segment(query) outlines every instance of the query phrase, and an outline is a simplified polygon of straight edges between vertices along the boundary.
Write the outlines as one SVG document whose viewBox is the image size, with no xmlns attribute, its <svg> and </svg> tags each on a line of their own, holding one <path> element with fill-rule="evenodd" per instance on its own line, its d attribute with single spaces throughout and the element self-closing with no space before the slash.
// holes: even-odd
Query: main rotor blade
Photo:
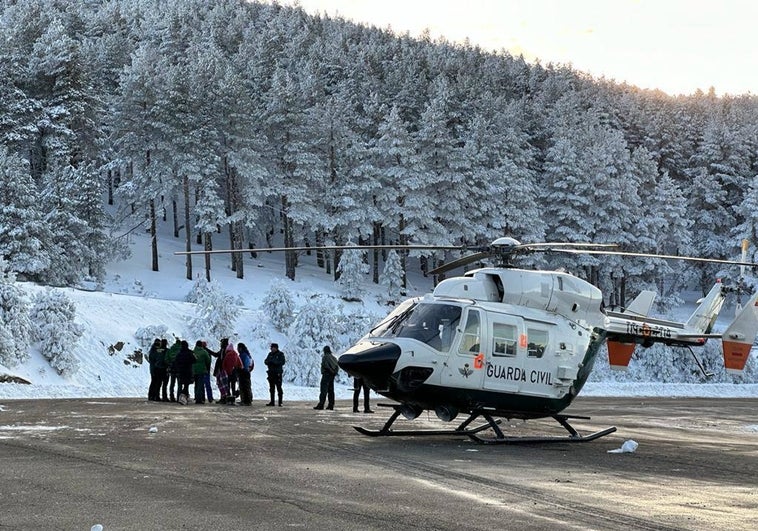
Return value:
<svg viewBox="0 0 758 531">
<path fill-rule="evenodd" d="M 708 258 L 704 258 L 676 255 L 667 255 L 648 253 L 638 253 L 619 251 L 586 250 L 574 249 L 555 249 L 553 252 L 573 254 L 581 254 L 604 255 L 621 256 L 651 258 L 656 258 L 674 260 L 678 260 L 708 263 L 713 263 L 754 267 L 758 267 L 758 263 L 746 262 Z"/>
<path fill-rule="evenodd" d="M 383 250 L 465 250 L 465 247 L 458 246 L 418 245 L 335 245 L 333 246 L 309 246 L 287 247 L 263 248 L 250 248 L 232 249 L 212 250 L 180 251 L 174 252 L 174 255 L 216 254 L 240 253 L 245 252 L 273 252 L 296 251 L 340 250 L 368 250 L 372 249 Z"/>
<path fill-rule="evenodd" d="M 561 242 L 540 242 L 534 243 L 521 244 L 513 248 L 516 249 L 531 249 L 540 250 L 545 247 L 549 249 L 555 247 L 559 248 L 563 247 L 576 248 L 584 247 L 589 248 L 614 248 L 618 247 L 618 244 L 583 243 Z"/>
<path fill-rule="evenodd" d="M 435 275 L 447 272 L 447 271 L 461 267 L 492 256 L 493 253 L 489 251 L 483 251 L 459 258 L 448 263 L 442 265 L 428 272 L 428 274 L 432 274 Z"/>
</svg>

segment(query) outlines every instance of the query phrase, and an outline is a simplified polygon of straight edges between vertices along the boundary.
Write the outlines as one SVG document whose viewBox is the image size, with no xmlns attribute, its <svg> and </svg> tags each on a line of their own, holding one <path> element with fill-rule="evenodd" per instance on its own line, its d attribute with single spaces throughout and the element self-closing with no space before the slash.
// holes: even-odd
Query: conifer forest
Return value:
<svg viewBox="0 0 758 531">
<path fill-rule="evenodd" d="M 18 277 L 60 287 L 104 278 L 106 264 L 125 252 L 131 231 L 170 232 L 190 250 L 359 243 L 384 244 L 484 245 L 503 235 L 529 241 L 617 243 L 623 250 L 729 259 L 740 258 L 740 239 L 751 240 L 748 261 L 758 257 L 758 95 L 716 95 L 714 91 L 674 96 L 590 76 L 563 65 L 527 63 L 522 57 L 424 37 L 416 38 L 327 16 L 310 16 L 299 8 L 237 0 L 0 0 L 0 253 Z M 734 282 L 739 271 L 707 265 L 614 257 L 533 255 L 525 259 L 524 267 L 563 267 L 601 287 L 610 304 L 622 304 L 642 289 L 657 289 L 662 304 L 675 304 L 682 290 L 708 289 L 717 275 Z M 399 254 L 404 267 L 431 267 L 461 256 L 455 252 L 425 253 Z M 209 274 L 205 258 L 187 258 L 186 278 Z M 286 252 L 284 274 L 295 279 L 298 255 Z M 375 283 L 385 257 L 374 251 L 368 256 Z M 245 274 L 245 252 L 228 259 L 239 278 Z M 338 256 L 325 255 L 319 265 L 336 274 Z M 153 236 L 152 269 L 159 270 L 159 239 Z"/>
</svg>

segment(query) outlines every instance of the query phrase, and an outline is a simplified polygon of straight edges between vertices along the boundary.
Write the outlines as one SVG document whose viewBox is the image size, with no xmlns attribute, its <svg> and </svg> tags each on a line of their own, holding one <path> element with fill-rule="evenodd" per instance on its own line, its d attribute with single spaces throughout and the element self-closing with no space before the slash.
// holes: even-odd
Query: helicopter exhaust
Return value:
<svg viewBox="0 0 758 531">
<path fill-rule="evenodd" d="M 457 408 L 447 405 L 444 405 L 435 407 L 435 413 L 437 417 L 441 420 L 445 422 L 449 422 L 456 418 L 459 412 Z"/>
</svg>

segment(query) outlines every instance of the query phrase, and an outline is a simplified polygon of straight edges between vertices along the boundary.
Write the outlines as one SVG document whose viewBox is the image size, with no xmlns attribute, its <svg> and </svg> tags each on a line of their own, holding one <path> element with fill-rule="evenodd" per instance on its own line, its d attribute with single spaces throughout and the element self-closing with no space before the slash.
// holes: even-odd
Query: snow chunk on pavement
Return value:
<svg viewBox="0 0 758 531">
<path fill-rule="evenodd" d="M 610 450 L 609 449 L 608 453 L 631 453 L 635 452 L 638 447 L 638 443 L 633 440 L 627 440 L 622 444 L 621 448 Z"/>
</svg>

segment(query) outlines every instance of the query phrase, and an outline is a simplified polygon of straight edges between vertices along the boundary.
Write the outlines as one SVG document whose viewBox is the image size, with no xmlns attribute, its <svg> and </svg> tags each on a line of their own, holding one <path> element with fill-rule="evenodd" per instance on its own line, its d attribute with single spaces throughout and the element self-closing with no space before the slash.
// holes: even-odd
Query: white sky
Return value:
<svg viewBox="0 0 758 531">
<path fill-rule="evenodd" d="M 569 63 L 576 69 L 619 81 L 626 81 L 644 88 L 659 88 L 671 94 L 690 94 L 699 88 L 706 92 L 712 85 L 718 94 L 758 93 L 758 3 L 753 0 L 371 0 L 299 0 L 299 4 L 308 12 L 338 14 L 348 19 L 416 36 L 427 27 L 432 37 L 443 36 L 452 41 L 468 40 L 487 49 L 505 49 L 515 55 L 522 54 L 530 61 Z M 296 0 L 279 0 L 284 4 L 294 4 Z"/>
</svg>

